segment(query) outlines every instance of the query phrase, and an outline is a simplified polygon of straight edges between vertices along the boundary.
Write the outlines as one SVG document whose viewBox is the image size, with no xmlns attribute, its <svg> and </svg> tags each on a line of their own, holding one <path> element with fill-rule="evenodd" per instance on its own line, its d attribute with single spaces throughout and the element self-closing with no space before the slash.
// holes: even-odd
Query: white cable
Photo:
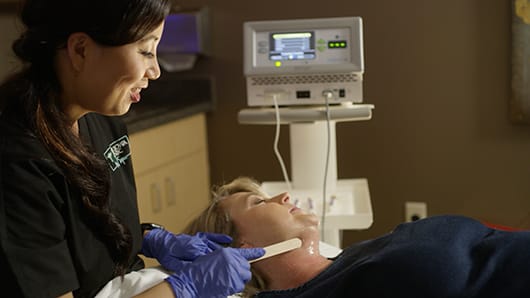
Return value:
<svg viewBox="0 0 530 298">
<path fill-rule="evenodd" d="M 327 189 L 327 179 L 329 163 L 330 155 L 331 132 L 330 121 L 329 99 L 333 97 L 333 92 L 329 90 L 325 90 L 323 93 L 325 100 L 326 113 L 327 129 L 327 140 L 326 159 L 324 171 L 323 192 L 322 215 L 321 224 L 321 228 L 322 240 L 324 240 L 325 232 L 325 221 Z"/>
<path fill-rule="evenodd" d="M 273 148 L 276 156 L 280 164 L 286 185 L 289 192 L 292 190 L 289 178 L 287 172 L 286 168 L 281 155 L 278 149 L 278 145 L 280 133 L 280 117 L 278 104 L 276 99 L 277 95 L 275 93 L 273 96 L 274 106 L 275 108 L 276 126 L 274 145 Z"/>
</svg>

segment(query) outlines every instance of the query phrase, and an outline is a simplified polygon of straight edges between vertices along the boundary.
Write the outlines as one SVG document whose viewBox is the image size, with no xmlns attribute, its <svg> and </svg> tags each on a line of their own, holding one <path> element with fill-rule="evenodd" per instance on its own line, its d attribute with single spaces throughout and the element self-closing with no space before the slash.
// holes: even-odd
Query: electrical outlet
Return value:
<svg viewBox="0 0 530 298">
<path fill-rule="evenodd" d="M 410 222 L 418 220 L 427 217 L 427 206 L 425 202 L 406 202 L 405 205 L 405 220 L 406 222 Z"/>
</svg>

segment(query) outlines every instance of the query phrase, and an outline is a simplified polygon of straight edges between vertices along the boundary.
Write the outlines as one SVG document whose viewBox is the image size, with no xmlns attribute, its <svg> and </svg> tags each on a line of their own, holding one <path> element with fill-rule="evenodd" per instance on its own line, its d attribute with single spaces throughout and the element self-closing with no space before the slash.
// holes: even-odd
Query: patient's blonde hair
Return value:
<svg viewBox="0 0 530 298">
<path fill-rule="evenodd" d="M 210 205 L 206 208 L 192 221 L 188 225 L 183 232 L 189 234 L 193 234 L 200 232 L 220 233 L 228 235 L 233 238 L 232 247 L 239 247 L 240 244 L 238 232 L 227 211 L 223 209 L 219 202 L 224 198 L 230 195 L 241 192 L 250 192 L 265 197 L 269 197 L 262 189 L 260 183 L 253 178 L 241 176 L 233 180 L 229 183 L 214 187 L 212 191 L 212 196 Z M 262 290 L 266 289 L 266 283 L 254 269 L 251 269 L 252 273 L 252 279 L 246 285 L 242 293 L 243 297 L 250 297 Z"/>
</svg>

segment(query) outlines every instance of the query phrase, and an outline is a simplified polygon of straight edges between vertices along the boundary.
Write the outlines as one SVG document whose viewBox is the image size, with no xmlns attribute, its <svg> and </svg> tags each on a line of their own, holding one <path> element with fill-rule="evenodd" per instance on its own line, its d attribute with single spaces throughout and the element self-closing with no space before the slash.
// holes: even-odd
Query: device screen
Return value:
<svg viewBox="0 0 530 298">
<path fill-rule="evenodd" d="M 274 61 L 291 60 L 306 60 L 315 59 L 316 55 L 314 36 L 314 32 L 310 31 L 303 32 L 292 32 L 270 33 L 270 46 L 269 59 Z"/>
</svg>

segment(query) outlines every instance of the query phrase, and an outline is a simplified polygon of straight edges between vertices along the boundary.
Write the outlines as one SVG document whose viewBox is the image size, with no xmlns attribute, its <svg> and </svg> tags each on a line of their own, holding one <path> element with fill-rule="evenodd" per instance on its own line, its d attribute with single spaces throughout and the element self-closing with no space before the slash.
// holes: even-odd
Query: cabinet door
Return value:
<svg viewBox="0 0 530 298">
<path fill-rule="evenodd" d="M 162 224 L 169 230 L 176 233 L 180 232 L 192 218 L 198 214 L 208 204 L 209 190 L 209 185 L 205 153 L 204 150 L 180 160 L 174 161 L 154 171 L 142 174 L 136 177 L 140 218 L 142 222 L 153 222 Z"/>
<path fill-rule="evenodd" d="M 205 119 L 203 115 L 196 115 L 137 133 L 130 135 L 131 146 L 137 190 L 140 219 L 143 222 L 154 222 L 162 225 L 172 232 L 179 233 L 195 215 L 208 205 L 210 191 L 209 170 L 206 140 Z M 159 265 L 156 261 L 144 258 L 147 266 Z"/>
<path fill-rule="evenodd" d="M 206 162 L 207 162 L 205 151 L 199 151 L 183 159 L 172 162 L 154 171 L 139 175 L 136 177 L 140 218 L 141 222 L 150 222 L 159 223 L 172 232 L 176 233 L 180 233 L 185 226 L 204 208 L 208 205 L 209 197 L 209 182 Z M 144 258 L 147 267 L 155 266 L 159 264 L 152 259 Z"/>
</svg>

